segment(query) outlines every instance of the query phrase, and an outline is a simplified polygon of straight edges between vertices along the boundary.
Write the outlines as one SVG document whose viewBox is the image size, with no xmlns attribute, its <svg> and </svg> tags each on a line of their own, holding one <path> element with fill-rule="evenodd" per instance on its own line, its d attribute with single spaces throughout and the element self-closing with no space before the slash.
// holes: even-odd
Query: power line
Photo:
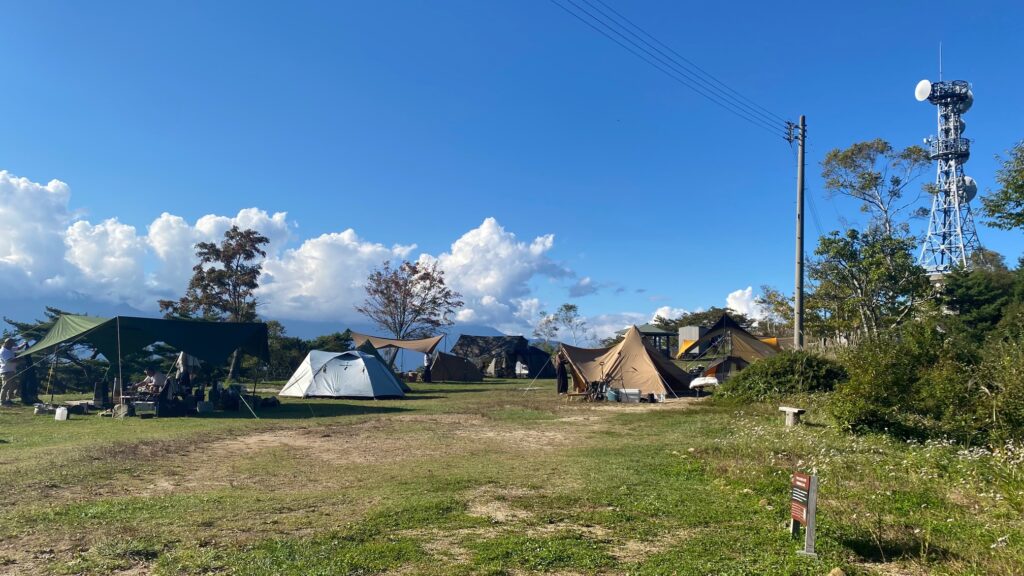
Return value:
<svg viewBox="0 0 1024 576">
<path fill-rule="evenodd" d="M 688 69 L 698 76 L 699 80 L 713 89 L 718 91 L 731 100 L 750 111 L 763 117 L 787 124 L 788 121 L 768 110 L 751 99 L 745 96 L 718 79 L 695 63 L 649 33 L 602 0 L 594 0 L 599 4 L 605 7 L 614 15 L 644 36 L 663 48 L 687 65 Z M 664 55 L 662 51 L 633 33 L 629 32 L 634 36 Z M 589 0 L 583 0 L 606 16 L 612 18 Z"/>
<path fill-rule="evenodd" d="M 764 118 L 756 116 L 728 101 L 722 101 L 720 93 L 708 90 L 702 86 L 693 83 L 694 78 L 674 60 L 657 55 L 624 34 L 617 26 L 622 27 L 613 21 L 611 24 L 580 5 L 573 0 L 566 0 L 593 21 L 588 20 L 566 6 L 552 0 L 555 4 L 592 28 L 673 79 L 717 105 L 757 126 L 774 134 L 785 137 L 783 128 Z M 620 38 L 615 38 L 603 29 L 596 27 L 593 22 L 596 22 Z"/>
<path fill-rule="evenodd" d="M 572 0 L 567 1 L 591 19 L 585 18 L 575 11 L 555 0 L 549 0 L 554 4 L 574 17 L 650 65 L 711 102 L 773 135 L 788 139 L 787 130 L 762 116 L 755 116 L 731 102 L 722 100 L 720 91 L 708 93 L 707 89 L 686 80 L 693 78 L 684 72 L 678 72 L 671 67 L 674 60 L 662 58 L 653 53 L 625 35 L 617 29 L 581 6 Z M 617 38 L 594 24 L 595 21 L 622 39 Z M 676 62 L 677 67 L 681 66 Z"/>
</svg>

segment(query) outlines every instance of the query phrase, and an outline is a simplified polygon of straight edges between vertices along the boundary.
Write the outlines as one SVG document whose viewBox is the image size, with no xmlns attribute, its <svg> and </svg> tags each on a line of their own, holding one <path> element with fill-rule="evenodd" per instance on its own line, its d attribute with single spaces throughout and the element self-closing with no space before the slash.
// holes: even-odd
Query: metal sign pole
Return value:
<svg viewBox="0 0 1024 576">
<path fill-rule="evenodd" d="M 801 524 L 805 524 L 805 538 L 804 549 L 796 552 L 800 555 L 816 557 L 814 549 L 816 526 L 816 502 L 818 487 L 818 477 L 795 472 L 792 477 L 791 486 L 791 517 L 790 532 L 794 538 L 798 537 Z"/>
</svg>

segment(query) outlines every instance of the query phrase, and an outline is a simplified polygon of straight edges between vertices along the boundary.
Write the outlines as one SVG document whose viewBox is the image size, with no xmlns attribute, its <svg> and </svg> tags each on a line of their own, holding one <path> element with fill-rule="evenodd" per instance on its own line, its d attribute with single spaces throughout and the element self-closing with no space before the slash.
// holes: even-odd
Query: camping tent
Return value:
<svg viewBox="0 0 1024 576">
<path fill-rule="evenodd" d="M 771 356 L 777 353 L 776 349 L 752 335 L 727 314 L 723 314 L 721 318 L 702 336 L 696 341 L 684 341 L 684 346 L 680 347 L 677 357 L 681 357 L 691 349 L 698 347 L 706 349 L 716 348 L 727 339 L 730 346 L 729 356 L 734 356 L 743 360 L 748 364 L 760 359 Z"/>
<path fill-rule="evenodd" d="M 516 363 L 521 363 L 527 367 L 527 376 L 531 378 L 555 378 L 554 367 L 549 360 L 550 356 L 544 351 L 530 345 L 523 336 L 479 336 L 461 335 L 450 353 L 469 360 L 488 376 L 503 378 L 516 378 Z"/>
<path fill-rule="evenodd" d="M 431 371 L 433 380 L 437 381 L 458 382 L 481 382 L 483 379 L 483 375 L 479 368 L 467 359 L 442 352 L 438 352 L 435 356 L 431 365 Z"/>
<path fill-rule="evenodd" d="M 721 357 L 715 360 L 700 372 L 702 377 L 711 377 L 716 378 L 719 382 L 723 382 L 734 374 L 749 366 L 749 363 L 739 356 L 729 356 Z"/>
<path fill-rule="evenodd" d="M 623 340 L 614 346 L 595 349 L 579 348 L 562 344 L 558 352 L 558 360 L 567 362 L 575 390 L 583 393 L 591 383 L 605 381 L 614 389 L 636 389 L 642 394 L 675 395 L 688 392 L 687 386 L 692 378 L 642 339 L 642 335 L 635 326 L 627 331 Z"/>
<path fill-rule="evenodd" d="M 355 350 L 369 354 L 375 357 L 395 378 L 399 384 L 403 392 L 411 392 L 411 388 L 406 384 L 404 380 L 395 373 L 390 367 L 388 363 L 369 340 L 364 340 L 362 343 L 355 347 Z"/>
<path fill-rule="evenodd" d="M 279 393 L 280 396 L 297 397 L 345 397 L 368 398 L 403 397 L 404 393 L 397 378 L 380 360 L 378 356 L 357 350 L 342 352 L 329 352 L 313 350 L 306 357 Z"/>
</svg>

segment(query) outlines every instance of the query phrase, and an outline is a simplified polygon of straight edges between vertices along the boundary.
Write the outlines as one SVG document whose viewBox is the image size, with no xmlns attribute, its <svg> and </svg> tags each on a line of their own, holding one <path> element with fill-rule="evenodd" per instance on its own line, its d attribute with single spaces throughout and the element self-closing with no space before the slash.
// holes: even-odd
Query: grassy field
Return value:
<svg viewBox="0 0 1024 576">
<path fill-rule="evenodd" d="M 21 574 L 533 574 L 824 574 L 838 566 L 850 574 L 1024 574 L 1024 475 L 1020 453 L 992 454 L 940 444 L 906 444 L 878 436 L 852 437 L 825 425 L 812 403 L 807 426 L 784 429 L 781 414 L 772 406 L 730 407 L 689 400 L 659 405 L 603 405 L 561 401 L 548 381 L 540 389 L 524 390 L 524 381 L 459 385 L 418 385 L 405 401 L 293 401 L 254 418 L 239 414 L 192 418 L 111 421 L 90 415 L 61 423 L 22 408 L 0 410 L 0 573 Z M 785 528 L 789 472 L 816 469 L 821 479 L 818 561 L 800 557 Z"/>
</svg>

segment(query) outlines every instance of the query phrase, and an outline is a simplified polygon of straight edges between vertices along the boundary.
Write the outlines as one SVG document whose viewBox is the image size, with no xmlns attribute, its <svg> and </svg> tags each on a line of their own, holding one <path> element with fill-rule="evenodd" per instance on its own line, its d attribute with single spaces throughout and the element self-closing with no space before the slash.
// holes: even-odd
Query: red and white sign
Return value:
<svg viewBox="0 0 1024 576">
<path fill-rule="evenodd" d="M 809 493 L 811 480 L 809 475 L 796 472 L 792 475 L 791 484 L 791 518 L 803 524 L 807 523 L 807 507 L 809 499 Z"/>
</svg>

